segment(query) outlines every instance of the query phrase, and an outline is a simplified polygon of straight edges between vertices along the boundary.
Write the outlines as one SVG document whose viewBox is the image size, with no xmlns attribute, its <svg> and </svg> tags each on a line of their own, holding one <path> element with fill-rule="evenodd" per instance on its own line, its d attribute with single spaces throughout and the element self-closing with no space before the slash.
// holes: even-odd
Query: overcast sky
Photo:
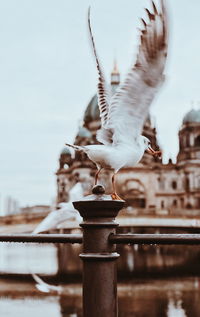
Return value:
<svg viewBox="0 0 200 317">
<path fill-rule="evenodd" d="M 87 105 L 91 98 L 96 93 L 97 74 L 94 61 L 88 40 L 87 23 L 87 8 L 91 4 L 91 21 L 98 51 L 108 79 L 113 66 L 113 58 L 117 58 L 119 69 L 123 79 L 137 51 L 138 34 L 137 29 L 140 25 L 139 17 L 144 16 L 143 7 L 148 6 L 149 0 L 80 0 L 0 0 L 0 105 L 1 109 L 0 126 L 0 185 L 1 211 L 5 198 L 9 195 L 18 200 L 21 205 L 44 204 L 49 204 L 56 195 L 56 178 L 55 173 L 58 167 L 58 157 L 66 141 L 73 142 L 80 121 Z M 170 15 L 170 45 L 168 63 L 166 71 L 166 82 L 152 106 L 152 114 L 155 118 L 159 141 L 164 150 L 165 158 L 171 156 L 175 159 L 178 149 L 178 143 L 177 132 L 181 124 L 183 116 L 192 107 L 191 103 L 193 99 L 197 109 L 200 98 L 200 21 L 199 17 L 200 7 L 200 0 L 168 0 Z"/>
</svg>

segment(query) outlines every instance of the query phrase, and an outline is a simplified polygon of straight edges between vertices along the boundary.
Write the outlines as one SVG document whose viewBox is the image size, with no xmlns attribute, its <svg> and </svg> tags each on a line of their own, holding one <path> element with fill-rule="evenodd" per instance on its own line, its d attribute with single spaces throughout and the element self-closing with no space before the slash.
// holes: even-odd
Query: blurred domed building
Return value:
<svg viewBox="0 0 200 317">
<path fill-rule="evenodd" d="M 180 148 L 177 159 L 177 163 L 174 165 L 170 159 L 168 164 L 163 164 L 161 160 L 146 153 L 141 161 L 136 167 L 121 169 L 118 173 L 116 179 L 117 192 L 121 197 L 125 199 L 129 209 L 137 210 L 141 214 L 156 212 L 182 210 L 190 209 L 196 210 L 200 209 L 200 110 L 192 110 L 185 115 L 179 134 L 179 140 Z M 89 194 L 94 182 L 94 176 L 96 171 L 96 167 L 87 157 L 84 153 L 76 152 L 73 157 L 68 148 L 64 148 L 60 155 L 59 164 L 59 168 L 57 172 L 57 203 L 67 201 L 70 188 L 78 181 L 85 182 L 85 194 Z M 93 144 L 97 143 L 96 137 L 96 133 L 100 126 L 100 117 L 98 105 L 97 95 L 94 95 L 88 105 L 84 114 L 83 123 L 79 128 L 78 132 L 75 138 L 74 144 L 80 145 Z M 149 115 L 144 125 L 143 134 L 150 139 L 153 148 L 158 149 L 156 129 L 152 124 L 151 119 Z M 105 186 L 107 194 L 111 192 L 111 170 L 104 170 L 100 173 L 99 182 Z M 114 93 L 120 82 L 120 75 L 115 63 L 111 76 L 111 88 Z"/>
</svg>

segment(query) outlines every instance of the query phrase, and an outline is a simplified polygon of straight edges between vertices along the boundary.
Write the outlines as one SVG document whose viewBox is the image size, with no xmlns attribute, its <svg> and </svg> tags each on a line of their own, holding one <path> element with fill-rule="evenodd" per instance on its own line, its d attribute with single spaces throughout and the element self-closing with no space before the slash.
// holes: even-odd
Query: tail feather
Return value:
<svg viewBox="0 0 200 317">
<path fill-rule="evenodd" d="M 66 143 L 65 145 L 70 147 L 74 149 L 74 150 L 86 152 L 86 151 L 85 147 L 81 146 L 68 144 Z"/>
</svg>

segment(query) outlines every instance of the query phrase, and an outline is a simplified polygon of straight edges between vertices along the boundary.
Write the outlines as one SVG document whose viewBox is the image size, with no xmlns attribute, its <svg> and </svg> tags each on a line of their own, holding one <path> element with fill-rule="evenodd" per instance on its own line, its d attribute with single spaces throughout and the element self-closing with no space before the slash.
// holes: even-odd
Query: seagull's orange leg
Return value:
<svg viewBox="0 0 200 317">
<path fill-rule="evenodd" d="M 160 157 L 162 156 L 162 152 L 160 151 L 156 151 L 151 148 L 151 146 L 149 146 L 149 149 L 148 147 L 147 152 L 153 156 Z"/>
<path fill-rule="evenodd" d="M 98 178 L 99 174 L 102 169 L 103 168 L 98 168 L 98 169 L 95 175 L 95 185 L 97 185 Z"/>
<path fill-rule="evenodd" d="M 115 200 L 124 200 L 116 193 L 115 182 L 115 177 L 116 173 L 114 173 L 112 177 L 112 183 L 113 193 L 111 195 L 112 199 Z"/>
</svg>

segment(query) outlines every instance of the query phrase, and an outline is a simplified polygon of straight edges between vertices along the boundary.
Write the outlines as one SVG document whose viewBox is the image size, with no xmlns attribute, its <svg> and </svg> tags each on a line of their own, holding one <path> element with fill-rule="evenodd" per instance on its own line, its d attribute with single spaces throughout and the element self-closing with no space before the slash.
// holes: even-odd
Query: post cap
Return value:
<svg viewBox="0 0 200 317">
<path fill-rule="evenodd" d="M 96 195 L 100 195 L 105 194 L 105 189 L 103 185 L 95 185 L 92 189 L 92 193 Z"/>
<path fill-rule="evenodd" d="M 112 217 L 116 217 L 119 211 L 123 208 L 124 204 L 124 200 L 113 200 L 111 196 L 112 195 L 109 195 L 105 194 L 105 188 L 101 185 L 95 185 L 92 189 L 92 194 L 84 197 L 79 201 L 72 202 L 75 209 L 79 211 L 79 212 L 83 218 L 91 218 Z"/>
</svg>

